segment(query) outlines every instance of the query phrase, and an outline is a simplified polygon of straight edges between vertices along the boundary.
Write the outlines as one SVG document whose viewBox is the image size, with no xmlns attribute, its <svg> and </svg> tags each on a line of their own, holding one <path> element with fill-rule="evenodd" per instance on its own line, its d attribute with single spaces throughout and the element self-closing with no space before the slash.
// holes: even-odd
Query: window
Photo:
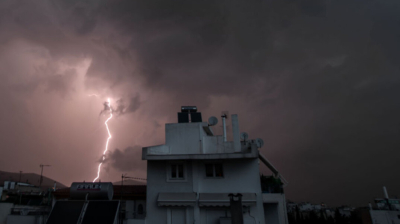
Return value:
<svg viewBox="0 0 400 224">
<path fill-rule="evenodd" d="M 222 164 L 217 163 L 215 164 L 205 164 L 205 167 L 206 177 L 213 177 L 220 178 L 224 177 L 223 173 L 223 169 Z"/>
<path fill-rule="evenodd" d="M 167 181 L 171 181 L 175 182 L 178 181 L 178 182 L 182 181 L 186 181 L 186 168 L 185 163 L 181 162 L 171 162 L 173 163 L 168 163 L 167 170 Z"/>
<path fill-rule="evenodd" d="M 183 164 L 172 164 L 171 167 L 171 179 L 183 179 L 184 177 L 184 171 Z"/>
<path fill-rule="evenodd" d="M 214 168 L 213 164 L 206 164 L 206 177 L 213 177 L 214 175 Z"/>
</svg>

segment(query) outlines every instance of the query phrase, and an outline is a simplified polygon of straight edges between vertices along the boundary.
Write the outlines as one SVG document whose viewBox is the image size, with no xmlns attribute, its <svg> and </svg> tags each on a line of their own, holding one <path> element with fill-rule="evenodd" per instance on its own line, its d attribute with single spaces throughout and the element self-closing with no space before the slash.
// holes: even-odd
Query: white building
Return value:
<svg viewBox="0 0 400 224">
<path fill-rule="evenodd" d="M 372 209 L 372 207 L 370 204 L 369 216 L 370 214 L 370 219 L 365 219 L 364 224 L 400 224 L 400 200 L 398 199 L 391 199 L 388 194 L 386 187 L 383 187 L 384 197 L 385 198 L 376 198 L 375 201 L 377 209 Z"/>
<path fill-rule="evenodd" d="M 242 194 L 242 205 L 243 223 L 263 224 L 267 222 L 283 224 L 287 222 L 285 211 L 286 207 L 283 194 L 263 194 L 260 183 L 259 157 L 277 174 L 276 170 L 258 151 L 261 141 L 247 140 L 241 141 L 237 114 L 232 116 L 233 141 L 226 141 L 226 133 L 222 136 L 214 136 L 212 128 L 209 124 L 201 121 L 201 114 L 196 112 L 196 107 L 182 107 L 182 113 L 178 114 L 179 123 L 165 124 L 166 143 L 162 145 L 142 148 L 142 159 L 147 160 L 147 212 L 146 223 L 173 224 L 189 223 L 202 224 L 214 224 L 230 223 L 237 220 L 237 211 L 232 216 L 231 211 L 236 206 L 230 206 L 230 199 L 229 194 Z M 210 123 L 215 126 L 215 120 Z M 189 113 L 191 118 L 189 123 Z"/>
<path fill-rule="evenodd" d="M 10 181 L 5 181 L 3 187 L 0 187 L 0 224 L 38 224 L 43 223 L 48 214 L 50 210 L 50 206 L 46 203 L 48 198 L 45 194 L 39 187 L 30 184 Z"/>
</svg>

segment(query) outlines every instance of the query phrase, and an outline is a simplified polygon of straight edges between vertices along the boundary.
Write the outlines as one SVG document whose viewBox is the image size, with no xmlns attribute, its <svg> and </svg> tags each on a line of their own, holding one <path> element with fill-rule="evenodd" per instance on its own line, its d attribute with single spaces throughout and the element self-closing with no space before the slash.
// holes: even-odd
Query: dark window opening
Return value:
<svg viewBox="0 0 400 224">
<path fill-rule="evenodd" d="M 205 164 L 206 177 L 223 177 L 223 169 L 222 164 Z"/>
<path fill-rule="evenodd" d="M 215 169 L 215 176 L 218 177 L 223 177 L 223 175 L 222 164 L 216 164 L 214 165 Z"/>
<path fill-rule="evenodd" d="M 183 165 L 177 165 L 178 169 L 178 176 L 179 178 L 183 178 L 184 177 L 183 172 L 184 172 L 183 169 Z"/>
<path fill-rule="evenodd" d="M 141 215 L 144 213 L 144 209 L 142 204 L 139 204 L 138 207 L 138 214 Z"/>
<path fill-rule="evenodd" d="M 171 178 L 176 178 L 177 177 L 176 168 L 178 166 L 174 165 L 171 165 Z"/>
<path fill-rule="evenodd" d="M 206 164 L 206 177 L 213 177 L 213 165 L 211 164 Z"/>
<path fill-rule="evenodd" d="M 184 179 L 184 165 L 182 164 L 174 164 L 170 166 L 171 170 L 170 178 L 173 179 Z"/>
</svg>

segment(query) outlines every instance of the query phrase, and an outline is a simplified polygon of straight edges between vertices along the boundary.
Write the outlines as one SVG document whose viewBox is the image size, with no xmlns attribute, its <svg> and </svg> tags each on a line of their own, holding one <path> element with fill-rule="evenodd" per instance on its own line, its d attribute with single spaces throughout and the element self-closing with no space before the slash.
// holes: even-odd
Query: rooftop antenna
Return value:
<svg viewBox="0 0 400 224">
<path fill-rule="evenodd" d="M 124 179 L 131 179 L 146 180 L 146 181 L 148 180 L 144 178 L 140 178 L 127 176 L 127 174 L 122 174 L 121 179 L 122 179 L 121 184 L 121 198 L 122 200 L 122 196 L 124 192 L 123 191 L 123 187 Z"/>
<path fill-rule="evenodd" d="M 223 127 L 223 139 L 225 143 L 227 141 L 226 126 L 226 118 L 227 120 L 229 116 L 229 112 L 227 111 L 223 111 L 221 117 L 222 117 Z"/>
<path fill-rule="evenodd" d="M 122 201 L 123 195 L 123 187 L 124 179 L 130 178 L 131 177 L 127 176 L 127 174 L 122 174 L 121 177 L 122 181 L 121 182 L 121 194 L 120 197 Z"/>
<path fill-rule="evenodd" d="M 39 187 L 40 189 L 43 179 L 43 168 L 45 167 L 49 167 L 52 165 L 46 165 L 40 164 L 41 170 L 40 182 Z"/>
</svg>

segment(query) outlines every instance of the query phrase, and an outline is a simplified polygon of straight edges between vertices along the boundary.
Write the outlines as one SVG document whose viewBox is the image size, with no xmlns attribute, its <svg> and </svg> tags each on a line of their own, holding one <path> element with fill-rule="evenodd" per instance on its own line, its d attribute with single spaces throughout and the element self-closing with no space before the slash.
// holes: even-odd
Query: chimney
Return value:
<svg viewBox="0 0 400 224">
<path fill-rule="evenodd" d="M 242 198 L 242 194 L 238 193 L 239 194 L 232 194 L 232 193 L 228 195 L 230 198 L 230 204 L 231 216 L 232 224 L 244 224 L 243 213 Z M 237 198 L 236 200 L 233 198 Z"/>
<path fill-rule="evenodd" d="M 234 114 L 233 116 L 232 114 L 232 120 L 233 138 L 234 152 L 241 152 L 240 135 L 238 120 L 238 115 Z"/>
</svg>

